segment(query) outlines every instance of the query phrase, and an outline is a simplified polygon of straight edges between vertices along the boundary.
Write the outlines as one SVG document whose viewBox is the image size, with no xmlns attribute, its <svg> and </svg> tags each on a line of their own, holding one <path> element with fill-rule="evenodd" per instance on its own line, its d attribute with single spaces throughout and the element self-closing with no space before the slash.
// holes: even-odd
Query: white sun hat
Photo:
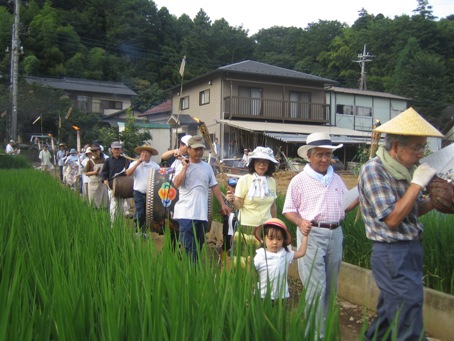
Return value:
<svg viewBox="0 0 454 341">
<path fill-rule="evenodd" d="M 302 159 L 308 160 L 307 153 L 310 149 L 318 147 L 321 148 L 331 149 L 333 151 L 339 148 L 343 147 L 343 143 L 336 146 L 332 146 L 332 141 L 330 135 L 327 133 L 321 132 L 317 132 L 309 135 L 306 140 L 306 145 L 299 147 L 297 153 Z"/>
<path fill-rule="evenodd" d="M 248 154 L 248 164 L 250 163 L 252 159 L 265 159 L 277 164 L 278 162 L 275 158 L 272 149 L 268 147 L 264 147 L 260 146 L 256 147 L 253 151 Z"/>
</svg>

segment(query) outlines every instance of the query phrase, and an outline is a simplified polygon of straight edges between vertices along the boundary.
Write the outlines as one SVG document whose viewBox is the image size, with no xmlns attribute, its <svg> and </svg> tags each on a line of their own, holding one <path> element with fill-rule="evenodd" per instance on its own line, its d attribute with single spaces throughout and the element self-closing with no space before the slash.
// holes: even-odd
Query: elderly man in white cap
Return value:
<svg viewBox="0 0 454 341">
<path fill-rule="evenodd" d="M 125 176 L 126 169 L 128 168 L 130 163 L 128 159 L 121 155 L 123 151 L 123 147 L 122 143 L 118 141 L 114 141 L 111 145 L 112 156 L 106 159 L 102 170 L 102 181 L 108 188 L 109 197 L 110 201 L 110 211 L 111 223 L 113 224 L 116 215 L 121 213 L 122 215 L 124 212 L 124 199 L 115 196 L 113 192 L 113 181 L 115 177 L 120 176 Z"/>
<path fill-rule="evenodd" d="M 15 142 L 14 140 L 10 140 L 6 147 L 5 151 L 7 155 L 16 155 L 17 151 L 17 148 L 15 148 Z"/>
<path fill-rule="evenodd" d="M 301 280 L 305 287 L 308 317 L 315 313 L 316 330 L 320 332 L 320 340 L 324 337 L 326 315 L 330 308 L 330 302 L 333 302 L 337 291 L 338 275 L 342 259 L 342 250 L 343 234 L 341 226 L 346 211 L 353 209 L 357 205 L 358 200 L 353 201 L 347 209 L 343 211 L 343 194 L 349 191 L 339 175 L 335 174 L 331 162 L 334 150 L 342 147 L 342 144 L 334 147 L 329 133 L 311 133 L 307 138 L 306 145 L 301 146 L 298 150 L 298 155 L 309 161 L 302 171 L 291 180 L 287 192 L 283 210 L 284 215 L 297 226 L 297 238 L 298 248 L 303 235 L 310 233 L 306 255 L 298 260 L 298 269 Z"/>
<path fill-rule="evenodd" d="M 426 340 L 423 324 L 423 284 L 422 280 L 423 252 L 421 240 L 424 225 L 417 218 L 433 209 L 430 200 L 422 197 L 422 191 L 437 172 L 427 164 L 417 165 L 418 161 L 425 156 L 427 136 L 440 137 L 444 136 L 427 122 L 414 109 L 410 108 L 374 130 L 386 134 L 385 145 L 378 148 L 376 157 L 365 163 L 360 172 L 359 183 L 360 206 L 365 224 L 367 238 L 373 241 L 371 260 L 372 271 L 380 293 L 377 306 L 377 316 L 366 332 L 366 339 L 382 340 L 393 334 L 397 340 Z"/>
<path fill-rule="evenodd" d="M 208 192 L 210 188 L 221 206 L 221 214 L 226 215 L 230 214 L 230 210 L 225 203 L 212 168 L 208 163 L 201 160 L 205 149 L 205 145 L 202 137 L 198 136 L 193 136 L 188 142 L 189 159 L 183 159 L 181 164 L 176 170 L 176 175 L 174 179 L 174 186 L 179 189 L 179 199 L 175 205 L 174 210 L 174 219 L 178 219 L 180 234 L 180 241 L 186 252 L 193 260 L 197 260 L 199 250 L 203 245 L 205 241 L 205 236 L 208 226 Z"/>
<path fill-rule="evenodd" d="M 151 156 L 157 155 L 158 151 L 147 144 L 135 148 L 135 153 L 140 155 L 139 159 L 131 163 L 129 167 L 126 171 L 126 175 L 128 176 L 132 175 L 134 178 L 133 195 L 135 206 L 134 220 L 141 230 L 142 237 L 147 238 L 148 236 L 146 226 L 146 196 L 149 173 L 160 169 L 159 165 L 151 159 Z"/>
</svg>

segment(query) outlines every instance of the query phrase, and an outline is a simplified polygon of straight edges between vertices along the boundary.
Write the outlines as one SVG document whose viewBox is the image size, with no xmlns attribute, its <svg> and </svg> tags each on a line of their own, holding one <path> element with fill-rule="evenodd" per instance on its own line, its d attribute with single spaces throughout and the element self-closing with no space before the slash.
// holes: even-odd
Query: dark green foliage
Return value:
<svg viewBox="0 0 454 341">
<path fill-rule="evenodd" d="M 0 154 L 0 169 L 16 169 L 31 168 L 31 165 L 28 159 L 20 155 L 14 156 Z"/>
<path fill-rule="evenodd" d="M 225 19 L 212 20 L 202 8 L 193 19 L 184 14 L 177 18 L 165 7 L 159 8 L 152 0 L 113 0 L 51 1 L 34 0 L 23 3 L 21 10 L 21 26 L 20 39 L 24 49 L 24 56 L 20 58 L 20 74 L 40 76 L 70 77 L 118 81 L 128 84 L 139 94 L 133 102 L 135 108 L 143 110 L 166 98 L 165 90 L 180 83 L 179 67 L 183 55 L 188 56 L 184 78 L 188 80 L 225 65 L 251 59 L 336 80 L 340 86 L 359 87 L 360 66 L 355 62 L 365 43 L 374 60 L 367 64 L 368 89 L 406 96 L 415 107 L 435 125 L 442 126 L 446 119 L 439 114 L 454 98 L 454 17 L 435 18 L 428 0 L 418 0 L 413 14 L 387 18 L 380 14 L 369 14 L 364 8 L 359 11 L 358 18 L 351 27 L 341 22 L 320 19 L 304 28 L 292 27 L 273 27 L 261 30 L 251 38 L 243 27 L 231 27 Z M 0 42 L 2 46 L 11 46 L 12 5 L 6 1 L 0 1 Z M 10 53 L 0 48 L 0 85 L 9 85 Z M 411 46 L 418 46 L 419 53 L 409 50 Z M 0 97 L 8 97 L 8 91 L 2 91 Z M 0 112 L 9 109 L 7 105 L 0 107 Z M 0 98 L 0 106 L 9 99 Z"/>
</svg>

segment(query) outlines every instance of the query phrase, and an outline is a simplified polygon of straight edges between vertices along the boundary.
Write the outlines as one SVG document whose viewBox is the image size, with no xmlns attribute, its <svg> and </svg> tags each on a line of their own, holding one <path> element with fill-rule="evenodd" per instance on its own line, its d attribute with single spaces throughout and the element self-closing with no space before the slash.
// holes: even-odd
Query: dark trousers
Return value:
<svg viewBox="0 0 454 341">
<path fill-rule="evenodd" d="M 197 260 L 198 252 L 202 247 L 205 241 L 205 234 L 207 229 L 208 223 L 207 221 L 196 220 L 186 219 L 178 219 L 180 234 L 180 242 L 184 248 L 186 252 L 194 261 Z"/>
<path fill-rule="evenodd" d="M 374 242 L 371 259 L 372 270 L 375 280 L 380 291 L 377 306 L 377 316 L 365 334 L 368 339 L 385 340 L 391 340 L 393 335 L 397 336 L 396 340 L 425 340 L 423 322 L 423 287 L 422 276 L 423 252 L 420 240 L 391 243 Z"/>
<path fill-rule="evenodd" d="M 139 226 L 141 230 L 144 234 L 147 230 L 146 225 L 146 194 L 138 191 L 134 190 L 133 195 L 135 207 L 134 219 Z"/>
</svg>

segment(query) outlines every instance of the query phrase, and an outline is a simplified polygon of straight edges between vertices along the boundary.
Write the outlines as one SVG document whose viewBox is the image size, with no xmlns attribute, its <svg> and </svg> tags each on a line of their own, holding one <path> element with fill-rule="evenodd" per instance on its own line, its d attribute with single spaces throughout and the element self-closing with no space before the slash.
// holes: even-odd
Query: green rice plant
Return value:
<svg viewBox="0 0 454 341">
<path fill-rule="evenodd" d="M 364 223 L 361 216 L 357 220 L 357 212 L 358 208 L 355 209 L 347 213 L 342 226 L 344 235 L 343 246 L 343 261 L 365 268 L 370 269 L 370 259 L 373 243 L 366 236 Z"/>
<path fill-rule="evenodd" d="M 431 288 L 453 295 L 454 295 L 454 250 L 452 246 L 454 243 L 454 216 L 449 214 L 443 214 L 436 211 L 432 211 L 420 218 L 424 226 L 424 232 L 422 236 L 424 252 L 424 285 Z"/>
<path fill-rule="evenodd" d="M 43 340 L 83 339 L 102 340 L 144 339 L 157 340 L 256 340 L 271 339 L 299 340 L 303 334 L 312 340 L 315 334 L 310 312 L 304 315 L 304 299 L 300 300 L 298 306 L 287 309 L 282 302 L 272 303 L 270 299 L 262 300 L 256 289 L 256 277 L 252 268 L 224 268 L 217 265 L 207 247 L 203 248 L 198 262 L 194 262 L 173 248 L 167 228 L 163 250 L 157 251 L 154 241 L 135 238 L 135 230 L 120 218 L 111 229 L 108 212 L 94 210 L 76 194 L 46 175 L 32 170 L 0 171 L 0 184 L 4 200 L 0 201 L 0 299 L 3 307 L 0 313 L 0 339 Z M 331 314 L 329 326 L 336 325 L 336 314 Z"/>
<path fill-rule="evenodd" d="M 19 155 L 14 156 L 8 155 L 0 155 L 0 169 L 13 169 L 28 168 L 32 168 L 31 164 L 29 160 L 23 156 Z"/>
<path fill-rule="evenodd" d="M 422 235 L 422 240 L 424 252 L 424 263 L 423 268 L 424 286 L 430 288 L 454 295 L 454 253 L 452 246 L 454 243 L 454 215 L 444 214 L 432 210 L 431 212 L 419 218 L 424 226 L 424 231 Z M 370 269 L 370 257 L 372 249 L 372 242 L 366 238 L 364 223 L 361 218 L 355 224 L 356 213 L 356 209 L 347 214 L 344 222 L 343 229 L 344 235 L 343 260 L 349 263 L 369 269 Z"/>
</svg>

